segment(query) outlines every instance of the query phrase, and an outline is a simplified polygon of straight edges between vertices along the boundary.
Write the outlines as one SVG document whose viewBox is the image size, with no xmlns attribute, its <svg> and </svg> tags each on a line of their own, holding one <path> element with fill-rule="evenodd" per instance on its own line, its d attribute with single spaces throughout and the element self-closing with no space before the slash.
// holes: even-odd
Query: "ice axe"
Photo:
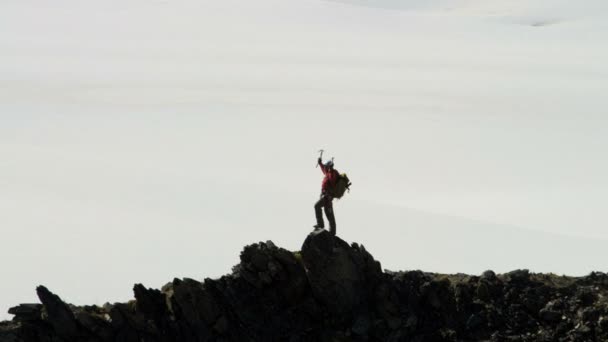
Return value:
<svg viewBox="0 0 608 342">
<path fill-rule="evenodd" d="M 322 149 L 319 150 L 320 155 L 319 158 L 322 159 L 322 157 L 324 150 Z M 318 163 L 317 162 L 316 167 L 318 167 Z"/>
</svg>

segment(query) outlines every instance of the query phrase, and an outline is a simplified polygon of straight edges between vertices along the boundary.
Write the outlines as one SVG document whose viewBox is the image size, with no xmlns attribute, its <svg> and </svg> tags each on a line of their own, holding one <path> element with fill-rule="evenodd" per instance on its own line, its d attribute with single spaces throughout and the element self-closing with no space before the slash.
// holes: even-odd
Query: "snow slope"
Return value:
<svg viewBox="0 0 608 342">
<path fill-rule="evenodd" d="M 15 303 L 35 301 L 34 286 L 43 283 L 69 301 L 81 304 L 129 299 L 133 282 L 157 287 L 174 277 L 218 276 L 227 272 L 244 244 L 268 238 L 287 248 L 298 249 L 313 222 L 312 207 L 320 185 L 320 173 L 314 166 L 317 149 L 323 147 L 354 180 L 353 192 L 336 206 L 340 234 L 345 240 L 363 242 L 386 268 L 478 273 L 489 268 L 502 272 L 517 268 L 580 275 L 593 270 L 605 270 L 607 227 L 607 102 L 605 91 L 608 85 L 606 3 L 599 1 L 385 1 L 124 1 L 84 2 L 61 0 L 50 3 L 6 0 L 0 4 L 0 246 L 0 258 L 4 261 L 0 313 Z M 150 265 L 143 274 L 131 272 L 142 265 Z"/>
</svg>

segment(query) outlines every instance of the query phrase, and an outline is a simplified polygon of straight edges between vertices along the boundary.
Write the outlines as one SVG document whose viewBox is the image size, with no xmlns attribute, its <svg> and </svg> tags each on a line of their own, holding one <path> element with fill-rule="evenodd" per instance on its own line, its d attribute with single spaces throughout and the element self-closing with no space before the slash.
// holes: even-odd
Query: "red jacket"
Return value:
<svg viewBox="0 0 608 342">
<path fill-rule="evenodd" d="M 332 168 L 331 170 L 330 168 L 325 166 L 322 162 L 319 162 L 319 167 L 320 165 L 321 170 L 325 176 L 322 182 L 322 191 L 323 193 L 327 192 L 328 189 L 334 186 L 339 178 L 339 172 Z"/>
</svg>

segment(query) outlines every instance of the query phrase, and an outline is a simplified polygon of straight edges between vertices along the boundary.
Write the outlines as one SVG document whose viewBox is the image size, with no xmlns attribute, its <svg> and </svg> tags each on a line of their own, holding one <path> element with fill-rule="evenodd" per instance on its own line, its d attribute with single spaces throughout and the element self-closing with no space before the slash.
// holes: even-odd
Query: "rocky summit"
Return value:
<svg viewBox="0 0 608 342">
<path fill-rule="evenodd" d="M 80 307 L 71 305 L 43 286 L 36 288 L 41 304 L 21 304 L 10 309 L 13 320 L 0 323 L 0 342 L 70 342 L 74 341 L 161 342 L 240 341 L 582 341 L 608 341 L 608 274 L 594 273 L 580 278 L 530 273 L 524 269 L 500 275 L 488 270 L 480 276 L 431 274 L 420 271 L 398 272 L 383 271 L 380 265 L 362 245 L 349 244 L 323 230 L 310 233 L 304 242 L 301 251 L 293 252 L 277 247 L 271 241 L 246 246 L 240 256 L 240 263 L 233 268 L 232 273 L 217 279 L 206 279 L 202 282 L 190 279 L 175 279 L 160 289 L 147 288 L 140 284 L 134 286 L 134 300 L 124 303 Z"/>
</svg>

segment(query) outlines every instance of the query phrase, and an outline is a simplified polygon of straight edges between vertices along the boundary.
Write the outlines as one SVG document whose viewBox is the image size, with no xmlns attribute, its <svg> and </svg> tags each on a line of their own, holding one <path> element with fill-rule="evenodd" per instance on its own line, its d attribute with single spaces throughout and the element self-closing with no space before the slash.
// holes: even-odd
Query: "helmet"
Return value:
<svg viewBox="0 0 608 342">
<path fill-rule="evenodd" d="M 333 160 L 329 160 L 331 161 L 327 161 L 325 164 L 326 167 L 332 168 L 334 167 L 334 163 Z"/>
</svg>

